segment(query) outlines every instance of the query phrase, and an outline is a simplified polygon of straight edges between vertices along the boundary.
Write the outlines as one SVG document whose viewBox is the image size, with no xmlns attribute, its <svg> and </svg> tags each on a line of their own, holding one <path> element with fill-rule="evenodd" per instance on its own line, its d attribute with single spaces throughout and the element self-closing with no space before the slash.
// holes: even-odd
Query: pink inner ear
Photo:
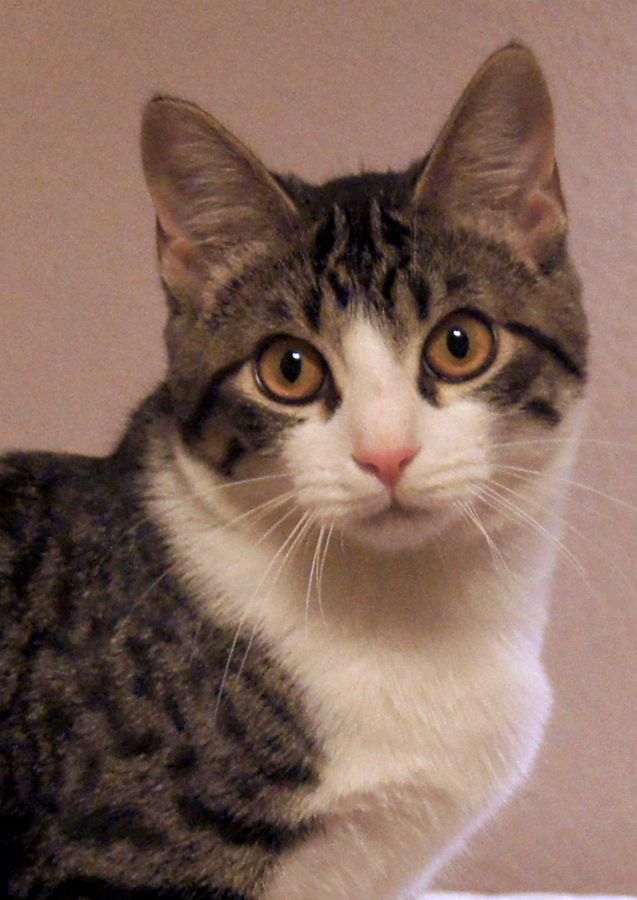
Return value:
<svg viewBox="0 0 637 900">
<path fill-rule="evenodd" d="M 556 207 L 555 200 L 539 189 L 530 193 L 525 199 L 525 203 L 522 211 L 518 218 L 518 222 L 523 231 L 531 233 L 536 232 L 541 229 L 545 232 L 549 231 L 558 230 L 562 217 Z"/>
<path fill-rule="evenodd" d="M 563 234 L 566 228 L 566 217 L 564 209 L 556 195 L 538 188 L 529 192 L 524 199 L 524 203 L 516 218 L 521 238 L 520 252 L 532 262 L 537 262 L 541 260 L 543 250 L 550 243 L 551 239 Z"/>
<path fill-rule="evenodd" d="M 173 258 L 175 263 L 185 269 L 190 270 L 197 266 L 200 261 L 200 255 L 192 241 L 182 238 L 177 238 L 169 242 L 168 251 Z"/>
<path fill-rule="evenodd" d="M 160 262 L 160 270 L 162 277 L 171 290 L 177 295 L 197 296 L 201 286 L 201 276 L 203 261 L 200 253 L 193 241 L 183 237 L 172 237 L 166 234 L 158 219 L 157 240 L 157 245 Z"/>
</svg>

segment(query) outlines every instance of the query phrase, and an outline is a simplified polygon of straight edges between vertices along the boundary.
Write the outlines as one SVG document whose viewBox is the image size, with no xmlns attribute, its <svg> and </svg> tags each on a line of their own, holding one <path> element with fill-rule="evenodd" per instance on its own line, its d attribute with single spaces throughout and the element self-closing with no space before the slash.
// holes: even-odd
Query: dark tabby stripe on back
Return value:
<svg viewBox="0 0 637 900">
<path fill-rule="evenodd" d="M 71 840 L 82 843 L 92 843 L 106 847 L 118 841 L 128 841 L 142 851 L 154 846 L 161 846 L 164 842 L 164 836 L 161 832 L 145 823 L 139 810 L 132 807 L 121 807 L 104 805 L 92 811 L 63 822 L 61 826 L 64 833 Z"/>
<path fill-rule="evenodd" d="M 177 806 L 184 822 L 194 830 L 216 830 L 225 843 L 239 846 L 259 845 L 264 849 L 271 852 L 280 853 L 309 834 L 312 828 L 305 824 L 292 828 L 264 820 L 250 821 L 231 813 L 229 809 L 222 807 L 216 808 L 204 803 L 197 797 L 182 796 L 177 799 Z"/>
</svg>

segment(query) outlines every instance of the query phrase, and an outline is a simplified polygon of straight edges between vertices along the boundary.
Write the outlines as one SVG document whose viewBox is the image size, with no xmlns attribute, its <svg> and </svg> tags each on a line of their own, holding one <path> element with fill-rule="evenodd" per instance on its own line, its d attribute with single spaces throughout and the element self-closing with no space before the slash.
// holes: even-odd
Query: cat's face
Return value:
<svg viewBox="0 0 637 900">
<path fill-rule="evenodd" d="M 335 527 L 356 539 L 388 550 L 417 544 L 439 532 L 452 519 L 462 513 L 463 502 L 473 499 L 489 475 L 490 446 L 494 432 L 488 405 L 455 385 L 440 392 L 436 403 L 422 393 L 428 329 L 418 328 L 401 340 L 379 323 L 359 314 L 343 325 L 339 346 L 321 346 L 340 401 L 334 409 L 326 409 L 320 400 L 305 408 L 293 426 L 283 432 L 279 446 L 283 470 L 289 473 L 299 507 L 310 512 L 318 524 Z M 441 339 L 457 330 L 453 323 L 468 322 L 458 316 L 441 321 Z M 304 344 L 290 344 L 289 354 L 304 354 Z"/>
<path fill-rule="evenodd" d="M 577 280 L 566 255 L 564 211 L 553 153 L 550 101 L 535 61 L 524 48 L 508 48 L 488 61 L 469 87 L 427 162 L 402 173 L 340 179 L 317 188 L 272 176 L 242 146 L 201 111 L 177 101 L 156 101 L 148 107 L 144 136 L 145 165 L 158 214 L 161 269 L 173 311 L 167 332 L 176 415 L 187 451 L 205 461 L 214 482 L 247 482 L 234 496 L 248 510 L 266 502 L 326 528 L 333 526 L 356 540 L 389 550 L 420 544 L 475 510 L 512 514 L 532 485 L 532 470 L 542 470 L 560 450 L 582 392 L 586 360 L 586 329 Z"/>
<path fill-rule="evenodd" d="M 241 492 L 242 503 L 249 508 L 278 495 L 289 495 L 289 506 L 310 514 L 317 525 L 334 526 L 357 540 L 390 550 L 421 543 L 466 514 L 475 502 L 493 506 L 493 490 L 511 502 L 525 484 L 521 473 L 501 467 L 543 468 L 560 448 L 582 387 L 583 359 L 577 340 L 559 330 L 561 316 L 578 325 L 545 282 L 518 271 L 492 247 L 477 240 L 471 248 L 465 239 L 455 251 L 453 238 L 446 236 L 444 255 L 435 250 L 440 234 L 424 237 L 404 268 L 396 267 L 391 248 L 379 239 L 373 258 L 378 269 L 366 286 L 335 257 L 321 272 L 321 300 L 309 317 L 303 303 L 316 276 L 316 238 L 311 231 L 293 262 L 290 255 L 285 268 L 295 276 L 269 281 L 264 275 L 272 260 L 265 260 L 233 287 L 226 316 L 210 319 L 215 342 L 230 351 L 233 362 L 213 373 L 187 434 L 190 448 L 226 481 L 264 477 Z M 335 241 L 341 255 L 349 247 L 346 235 Z M 384 297 L 381 286 L 388 281 L 385 269 L 396 272 Z M 334 290 L 338 271 L 342 290 Z M 403 240 L 412 240 L 405 227 Z"/>
</svg>

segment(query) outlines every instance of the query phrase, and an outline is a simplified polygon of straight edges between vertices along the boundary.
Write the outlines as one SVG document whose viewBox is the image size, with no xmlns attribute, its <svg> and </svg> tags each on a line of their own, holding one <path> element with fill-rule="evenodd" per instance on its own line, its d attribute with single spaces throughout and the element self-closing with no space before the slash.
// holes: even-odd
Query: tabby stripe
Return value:
<svg viewBox="0 0 637 900">
<path fill-rule="evenodd" d="M 133 756 L 144 756 L 152 754 L 162 746 L 163 739 L 159 732 L 149 728 L 137 734 L 133 731 L 125 713 L 121 710 L 109 686 L 111 682 L 105 670 L 93 683 L 87 686 L 85 693 L 85 701 L 88 708 L 102 712 L 109 726 L 115 746 L 115 752 L 122 758 Z"/>
<path fill-rule="evenodd" d="M 221 385 L 226 379 L 236 373 L 245 363 L 248 359 L 244 358 L 232 362 L 216 372 L 202 393 L 191 415 L 182 425 L 182 431 L 186 442 L 202 438 L 203 427 L 218 402 Z"/>
<path fill-rule="evenodd" d="M 467 273 L 458 273 L 458 274 L 450 276 L 446 279 L 446 287 L 447 293 L 451 294 L 460 290 L 466 286 L 469 279 Z"/>
<path fill-rule="evenodd" d="M 73 622 L 76 609 L 73 598 L 77 595 L 76 576 L 76 567 L 74 558 L 74 549 L 71 542 L 66 535 L 61 535 L 58 540 L 58 548 L 61 556 L 59 570 L 56 575 L 52 590 L 58 621 L 64 625 L 64 629 L 69 632 Z"/>
<path fill-rule="evenodd" d="M 79 843 L 95 843 L 102 846 L 108 846 L 119 841 L 128 841 L 140 850 L 163 844 L 165 839 L 162 833 L 146 825 L 138 811 L 131 807 L 112 807 L 103 805 L 86 814 L 62 822 L 62 829 L 68 838 Z"/>
<path fill-rule="evenodd" d="M 233 814 L 226 808 L 215 809 L 204 803 L 196 797 L 180 796 L 176 801 L 181 816 L 186 825 L 195 830 L 215 830 L 226 843 L 238 846 L 259 845 L 269 852 L 280 853 L 308 834 L 310 828 L 303 824 L 294 829 L 287 826 L 261 820 L 250 822 Z"/>
<path fill-rule="evenodd" d="M 44 530 L 37 535 L 33 542 L 20 551 L 16 556 L 13 570 L 11 574 L 11 583 L 17 595 L 21 595 L 28 587 L 30 583 L 37 574 L 40 567 L 44 560 L 49 545 L 50 535 Z"/>
<path fill-rule="evenodd" d="M 172 777 L 178 777 L 190 771 L 197 766 L 199 760 L 197 750 L 193 747 L 189 745 L 183 745 L 165 765 Z"/>
<path fill-rule="evenodd" d="M 231 698 L 226 696 L 221 704 L 218 721 L 235 744 L 239 744 L 247 754 L 250 766 L 255 768 L 258 774 L 271 783 L 278 784 L 304 784 L 317 782 L 317 775 L 298 753 L 298 759 L 285 759 L 277 764 L 275 757 L 278 744 L 280 745 L 279 754 L 290 755 L 290 748 L 285 748 L 285 738 L 280 742 L 272 735 L 260 746 L 251 738 L 251 731 L 238 716 Z"/>
<path fill-rule="evenodd" d="M 155 887 L 147 886 L 127 886 L 117 882 L 96 877 L 73 877 L 54 887 L 40 888 L 31 893 L 30 898 L 41 900 L 252 900 L 248 895 L 217 885 L 204 885 L 189 883 Z"/>
<path fill-rule="evenodd" d="M 522 402 L 526 398 L 542 368 L 542 357 L 534 350 L 527 348 L 526 353 L 512 359 L 487 383 L 477 389 L 477 393 L 487 397 L 500 406 L 507 407 L 514 406 Z"/>
<path fill-rule="evenodd" d="M 398 250 L 404 260 L 409 259 L 410 251 L 411 229 L 398 220 L 387 210 L 381 209 L 380 217 L 382 238 L 388 244 Z"/>
<path fill-rule="evenodd" d="M 409 277 L 408 284 L 415 301 L 417 310 L 418 316 L 421 321 L 426 319 L 429 314 L 429 306 L 431 295 L 431 288 L 423 276 L 411 272 Z"/>
<path fill-rule="evenodd" d="M 327 280 L 333 292 L 340 307 L 344 309 L 348 306 L 351 296 L 349 287 L 342 282 L 336 272 L 333 270 L 327 273 Z"/>
<path fill-rule="evenodd" d="M 398 274 L 396 267 L 390 267 L 384 275 L 380 288 L 381 295 L 390 307 L 393 305 L 394 300 L 393 291 Z"/>
<path fill-rule="evenodd" d="M 73 724 L 73 718 L 63 703 L 55 699 L 49 699 L 45 701 L 44 709 L 43 722 L 54 739 L 63 735 L 68 738 L 71 729 Z"/>
<path fill-rule="evenodd" d="M 318 331 L 320 326 L 322 307 L 322 296 L 319 289 L 315 288 L 308 293 L 305 297 L 302 304 L 304 313 L 309 324 L 313 330 Z"/>
<path fill-rule="evenodd" d="M 233 437 L 229 440 L 226 455 L 218 467 L 218 471 L 226 477 L 230 477 L 233 473 L 236 465 L 240 459 L 246 452 L 246 448 L 238 439 Z"/>
<path fill-rule="evenodd" d="M 315 240 L 314 262 L 316 271 L 319 276 L 322 274 L 326 267 L 329 259 L 335 248 L 337 237 L 337 230 L 336 215 L 334 207 L 332 207 L 328 216 L 318 229 Z"/>
<path fill-rule="evenodd" d="M 539 348 L 547 351 L 553 355 L 561 364 L 566 371 L 583 381 L 585 378 L 585 372 L 572 358 L 555 338 L 545 334 L 541 331 L 533 326 L 515 321 L 511 321 L 504 324 L 504 327 L 513 334 L 517 334 L 529 340 Z"/>
<path fill-rule="evenodd" d="M 251 401 L 238 396 L 232 396 L 226 402 L 226 412 L 227 418 L 239 434 L 239 441 L 243 438 L 245 443 L 252 449 L 257 449 L 270 446 L 281 430 L 290 424 L 290 416 L 269 410 Z"/>
<path fill-rule="evenodd" d="M 290 710 L 284 698 L 265 688 L 255 673 L 244 667 L 241 672 L 233 667 L 232 671 L 245 685 L 247 690 L 254 692 L 280 723 L 291 732 L 295 739 L 299 741 L 307 755 L 315 753 L 315 746 L 312 738 Z"/>
<path fill-rule="evenodd" d="M 549 426 L 557 426 L 560 422 L 562 418 L 561 414 L 554 406 L 544 399 L 538 398 L 527 401 L 521 409 L 526 412 L 535 417 L 545 421 Z"/>
<path fill-rule="evenodd" d="M 355 211 L 353 209 L 347 219 L 349 235 L 348 248 L 348 255 L 355 268 L 359 271 L 359 277 L 363 285 L 370 280 L 370 268 L 381 259 L 381 253 L 374 240 L 373 209 L 369 208 L 366 216 L 362 210 Z"/>
<path fill-rule="evenodd" d="M 84 757 L 80 779 L 81 790 L 86 794 L 92 793 L 98 785 L 102 771 L 102 762 L 100 754 L 90 750 Z"/>
<path fill-rule="evenodd" d="M 437 408 L 439 405 L 439 401 L 436 386 L 436 379 L 424 372 L 422 372 L 420 377 L 418 386 L 422 397 L 426 400 L 433 406 Z"/>
</svg>

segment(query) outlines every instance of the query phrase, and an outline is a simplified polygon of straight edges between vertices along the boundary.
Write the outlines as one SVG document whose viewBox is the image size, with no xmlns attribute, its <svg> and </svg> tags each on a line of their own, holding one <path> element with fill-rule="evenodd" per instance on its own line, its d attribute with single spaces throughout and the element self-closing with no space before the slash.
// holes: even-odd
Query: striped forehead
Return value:
<svg viewBox="0 0 637 900">
<path fill-rule="evenodd" d="M 412 273 L 413 238 L 411 225 L 397 213 L 383 209 L 375 201 L 343 210 L 337 206 L 331 207 L 322 220 L 315 234 L 314 253 L 314 265 L 319 284 L 317 295 L 306 311 L 313 327 L 319 327 L 326 304 L 338 312 L 358 312 L 362 310 L 383 318 L 388 323 L 396 322 L 398 301 L 401 287 L 406 287 L 411 296 L 412 306 L 420 320 L 428 317 L 430 293 L 427 283 Z"/>
</svg>

